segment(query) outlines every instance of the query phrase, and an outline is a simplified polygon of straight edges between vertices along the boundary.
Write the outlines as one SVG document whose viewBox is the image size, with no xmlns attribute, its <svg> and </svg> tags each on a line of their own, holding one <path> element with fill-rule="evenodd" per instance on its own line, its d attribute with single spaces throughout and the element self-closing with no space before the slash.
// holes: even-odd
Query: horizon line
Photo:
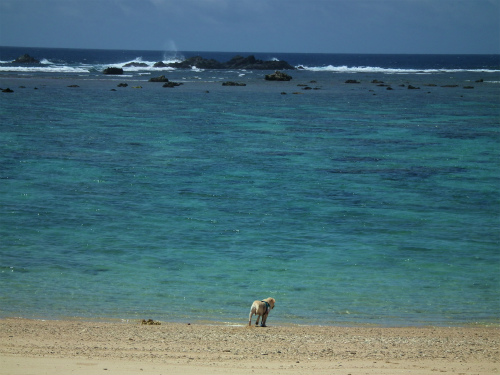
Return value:
<svg viewBox="0 0 500 375">
<path fill-rule="evenodd" d="M 268 51 L 232 51 L 204 50 L 160 49 L 133 49 L 111 48 L 100 48 L 78 47 L 62 47 L 28 46 L 0 45 L 0 48 L 16 48 L 23 49 L 21 48 L 36 49 L 55 49 L 78 50 L 116 51 L 133 51 L 156 52 L 185 52 L 208 53 L 233 53 L 237 54 L 241 53 L 252 54 L 270 54 L 274 53 L 279 54 L 321 54 L 344 55 L 487 55 L 500 56 L 500 51 L 496 53 L 445 53 L 423 52 L 298 52 Z"/>
</svg>

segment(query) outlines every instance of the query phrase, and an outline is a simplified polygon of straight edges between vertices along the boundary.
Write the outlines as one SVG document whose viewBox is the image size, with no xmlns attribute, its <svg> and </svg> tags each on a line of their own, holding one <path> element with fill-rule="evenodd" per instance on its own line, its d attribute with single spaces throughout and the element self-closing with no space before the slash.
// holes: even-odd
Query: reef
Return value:
<svg viewBox="0 0 500 375">
<path fill-rule="evenodd" d="M 149 82 L 169 82 L 169 80 L 163 75 L 158 77 L 153 77 L 149 79 Z"/>
<path fill-rule="evenodd" d="M 12 63 L 29 64 L 38 64 L 41 62 L 28 54 L 23 54 L 25 55 L 22 55 L 13 61 L 12 62 Z"/>
<path fill-rule="evenodd" d="M 178 62 L 166 64 L 159 62 L 155 64 L 155 67 L 171 67 L 181 69 L 190 69 L 194 68 L 203 69 L 235 69 L 258 70 L 293 70 L 296 68 L 285 61 L 279 61 L 275 60 L 267 61 L 257 59 L 252 55 L 244 57 L 238 55 L 226 62 L 220 62 L 214 59 L 206 59 L 200 56 L 195 56 L 187 59 L 181 62 Z"/>
<path fill-rule="evenodd" d="M 287 74 L 280 71 L 275 71 L 275 73 L 265 75 L 265 80 L 274 81 L 289 81 L 293 78 L 291 76 Z"/>
<path fill-rule="evenodd" d="M 104 69 L 103 74 L 114 75 L 122 75 L 123 73 L 123 69 L 121 68 L 111 67 L 107 67 L 109 68 Z"/>
<path fill-rule="evenodd" d="M 132 62 L 128 63 L 122 66 L 125 67 L 148 67 L 148 64 L 141 62 Z"/>
<path fill-rule="evenodd" d="M 227 81 L 222 83 L 222 86 L 246 86 L 246 84 L 244 83 L 240 83 L 232 81 Z"/>
</svg>

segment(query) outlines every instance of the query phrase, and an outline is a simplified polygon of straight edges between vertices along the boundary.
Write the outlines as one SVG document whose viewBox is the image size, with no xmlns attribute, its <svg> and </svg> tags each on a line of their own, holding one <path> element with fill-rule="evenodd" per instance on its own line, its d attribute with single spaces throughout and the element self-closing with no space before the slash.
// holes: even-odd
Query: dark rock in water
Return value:
<svg viewBox="0 0 500 375">
<path fill-rule="evenodd" d="M 179 86 L 183 84 L 184 83 L 171 82 L 169 81 L 165 83 L 164 84 L 162 87 L 171 88 Z"/>
<path fill-rule="evenodd" d="M 408 85 L 408 89 L 420 89 L 420 87 L 416 87 L 411 85 Z"/>
<path fill-rule="evenodd" d="M 131 62 L 126 64 L 122 67 L 148 67 L 148 64 L 139 62 Z"/>
<path fill-rule="evenodd" d="M 158 65 L 165 68 L 165 66 L 183 69 L 191 69 L 195 67 L 199 69 L 237 69 L 260 70 L 279 70 L 277 69 L 286 70 L 293 70 L 296 68 L 284 61 L 265 61 L 257 59 L 252 55 L 245 57 L 237 55 L 228 61 L 223 63 L 213 59 L 206 59 L 200 56 L 192 57 L 180 62 Z"/>
<path fill-rule="evenodd" d="M 287 95 L 287 93 L 285 92 L 281 92 L 281 95 Z"/>
<path fill-rule="evenodd" d="M 386 90 L 393 90 L 393 88 L 389 86 L 389 88 L 388 86 Z"/>
<path fill-rule="evenodd" d="M 245 83 L 241 83 L 230 81 L 226 81 L 228 82 L 224 82 L 223 81 L 222 86 L 246 86 L 246 84 Z"/>
<path fill-rule="evenodd" d="M 345 83 L 352 84 L 359 84 L 360 82 L 360 81 L 349 79 L 350 80 L 346 80 Z"/>
<path fill-rule="evenodd" d="M 120 83 L 116 86 L 119 87 L 128 87 L 128 84 L 126 83 Z"/>
<path fill-rule="evenodd" d="M 249 67 L 263 62 L 262 60 L 258 60 L 254 57 L 256 56 L 251 55 L 247 57 L 243 57 L 239 55 L 235 56 L 227 62 L 225 64 L 227 68 L 232 69 L 248 69 L 245 67 Z"/>
<path fill-rule="evenodd" d="M 12 61 L 12 63 L 31 64 L 39 64 L 40 62 L 40 61 L 27 54 L 25 54 Z"/>
<path fill-rule="evenodd" d="M 285 73 L 279 71 L 275 71 L 275 73 L 271 74 L 265 75 L 265 80 L 276 81 L 289 81 L 293 78 L 291 76 Z"/>
<path fill-rule="evenodd" d="M 153 77 L 149 79 L 149 82 L 169 82 L 169 80 L 163 75 L 158 77 Z"/>
<path fill-rule="evenodd" d="M 226 69 L 237 69 L 260 70 L 292 70 L 296 69 L 285 61 L 273 60 L 269 61 L 265 61 L 255 58 L 255 56 L 251 55 L 247 57 L 244 57 L 237 55 L 227 62 L 223 64 Z"/>
<path fill-rule="evenodd" d="M 481 83 L 485 81 L 483 79 L 479 79 L 474 82 L 479 83 Z"/>
<path fill-rule="evenodd" d="M 449 88 L 454 88 L 459 86 L 457 85 L 444 85 L 440 87 Z"/>
<path fill-rule="evenodd" d="M 199 69 L 224 69 L 224 66 L 219 62 L 213 59 L 205 59 L 200 56 L 196 56 L 187 59 L 181 62 L 170 63 L 166 66 L 183 69 L 191 69 L 195 67 Z"/>
<path fill-rule="evenodd" d="M 103 74 L 114 75 L 122 75 L 123 73 L 123 69 L 121 68 L 111 67 L 107 67 L 109 68 L 104 69 Z"/>
<path fill-rule="evenodd" d="M 152 66 L 156 68 L 166 67 L 169 66 L 162 61 L 158 61 L 160 62 L 157 62 Z"/>
<path fill-rule="evenodd" d="M 474 87 L 472 86 L 465 86 L 462 88 L 467 89 L 474 89 Z"/>
<path fill-rule="evenodd" d="M 15 92 L 9 88 L 5 88 L 7 89 L 3 89 L 2 92 L 6 93 L 10 93 Z"/>
<path fill-rule="evenodd" d="M 72 85 L 67 86 L 70 88 L 77 88 L 81 86 L 74 84 Z"/>
<path fill-rule="evenodd" d="M 385 82 L 381 81 L 375 79 L 370 83 L 378 84 L 382 84 Z"/>
</svg>

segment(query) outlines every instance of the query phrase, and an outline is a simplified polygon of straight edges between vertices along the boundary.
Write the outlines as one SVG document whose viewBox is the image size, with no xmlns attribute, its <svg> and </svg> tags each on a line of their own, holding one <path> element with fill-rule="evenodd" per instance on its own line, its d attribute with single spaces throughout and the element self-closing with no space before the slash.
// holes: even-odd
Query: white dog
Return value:
<svg viewBox="0 0 500 375">
<path fill-rule="evenodd" d="M 260 317 L 262 317 L 261 327 L 266 327 L 266 321 L 270 310 L 274 308 L 275 304 L 275 299 L 270 297 L 260 301 L 254 301 L 251 307 L 249 318 L 249 326 L 251 326 L 251 320 L 253 315 L 257 315 L 256 326 L 258 326 Z"/>
</svg>

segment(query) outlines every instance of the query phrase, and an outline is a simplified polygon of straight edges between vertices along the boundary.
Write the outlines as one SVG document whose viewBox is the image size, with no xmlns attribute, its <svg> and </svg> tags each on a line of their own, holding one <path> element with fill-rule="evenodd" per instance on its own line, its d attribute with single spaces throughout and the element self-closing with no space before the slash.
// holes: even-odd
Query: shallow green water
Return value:
<svg viewBox="0 0 500 375">
<path fill-rule="evenodd" d="M 70 316 L 113 318 L 149 318 L 178 321 L 217 320 L 244 323 L 252 300 L 273 296 L 278 302 L 270 320 L 308 324 L 382 324 L 393 325 L 498 323 L 500 294 L 499 267 L 499 83 L 476 85 L 475 90 L 423 86 L 428 81 L 465 83 L 477 79 L 476 74 L 436 75 L 358 75 L 361 85 L 343 84 L 351 75 L 298 71 L 294 82 L 271 86 L 248 73 L 246 87 L 224 87 L 209 82 L 214 72 L 199 72 L 200 81 L 171 90 L 145 83 L 146 78 L 134 77 L 144 89 L 116 89 L 116 80 L 77 80 L 80 88 L 68 88 L 69 79 L 19 82 L 19 78 L 3 78 L 2 83 L 26 85 L 11 95 L 1 94 L 0 157 L 0 315 L 51 318 Z M 293 95 L 300 80 L 307 82 L 314 78 L 321 89 Z M 368 83 L 375 78 L 393 82 L 393 92 Z M 408 81 L 422 86 L 417 92 L 396 85 Z"/>
</svg>

